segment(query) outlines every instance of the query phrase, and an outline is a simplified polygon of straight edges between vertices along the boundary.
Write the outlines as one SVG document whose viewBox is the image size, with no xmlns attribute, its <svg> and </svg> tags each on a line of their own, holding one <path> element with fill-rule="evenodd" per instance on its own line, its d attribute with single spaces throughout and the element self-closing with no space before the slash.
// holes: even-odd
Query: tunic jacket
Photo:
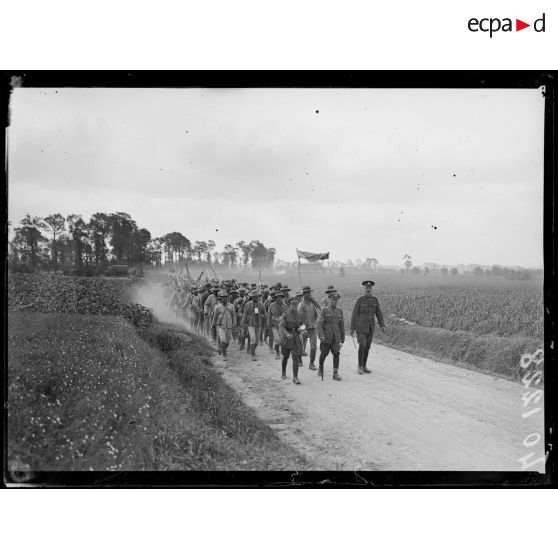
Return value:
<svg viewBox="0 0 558 558">
<path fill-rule="evenodd" d="M 261 327 L 265 326 L 266 318 L 265 308 L 261 302 L 256 303 L 251 300 L 246 303 L 244 307 L 242 320 L 241 325 L 251 327 Z M 256 307 L 259 310 L 256 313 Z"/>
<path fill-rule="evenodd" d="M 281 345 L 286 348 L 298 353 L 302 352 L 302 342 L 298 329 L 302 323 L 302 319 L 300 313 L 296 311 L 289 310 L 284 312 L 279 321 L 279 330 L 281 337 Z M 293 336 L 289 339 L 286 334 Z"/>
<path fill-rule="evenodd" d="M 339 308 L 333 308 L 328 306 L 328 307 L 322 309 L 320 316 L 317 323 L 317 332 L 320 339 L 323 338 L 323 342 L 327 344 L 340 343 L 344 343 L 345 337 L 345 331 L 343 310 Z"/>
<path fill-rule="evenodd" d="M 376 315 L 379 325 L 383 327 L 384 323 L 383 315 L 381 311 L 378 299 L 374 296 L 369 296 L 363 295 L 357 299 L 352 313 L 350 330 L 360 333 L 373 333 L 375 328 L 375 317 Z"/>
</svg>

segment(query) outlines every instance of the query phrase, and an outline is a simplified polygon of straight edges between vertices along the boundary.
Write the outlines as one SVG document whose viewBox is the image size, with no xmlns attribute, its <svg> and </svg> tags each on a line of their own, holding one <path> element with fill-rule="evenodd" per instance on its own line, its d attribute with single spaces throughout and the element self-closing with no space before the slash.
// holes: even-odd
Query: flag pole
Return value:
<svg viewBox="0 0 558 558">
<path fill-rule="evenodd" d="M 298 266 L 298 273 L 300 285 L 301 290 L 301 292 L 303 288 L 302 285 L 300 268 L 300 257 L 298 249 L 295 250 L 297 250 Z"/>
</svg>

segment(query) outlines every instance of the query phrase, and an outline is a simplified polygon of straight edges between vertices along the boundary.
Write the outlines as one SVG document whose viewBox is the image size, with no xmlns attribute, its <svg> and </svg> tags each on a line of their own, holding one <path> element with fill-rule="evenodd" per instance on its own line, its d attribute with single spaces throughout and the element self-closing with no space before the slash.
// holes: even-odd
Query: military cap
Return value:
<svg viewBox="0 0 558 558">
<path fill-rule="evenodd" d="M 302 291 L 298 291 L 297 293 L 296 291 L 295 297 L 300 298 L 303 296 L 303 292 Z"/>
<path fill-rule="evenodd" d="M 218 292 L 220 298 L 224 298 L 228 296 L 227 292 L 223 290 L 220 290 L 219 293 Z"/>
<path fill-rule="evenodd" d="M 279 291 L 271 295 L 273 300 L 275 300 L 279 298 L 284 298 L 284 294 Z"/>
<path fill-rule="evenodd" d="M 216 285 L 215 285 L 211 287 L 211 290 L 214 291 L 218 291 L 222 288 L 220 286 Z"/>
<path fill-rule="evenodd" d="M 328 293 L 334 292 L 336 291 L 335 287 L 333 285 L 329 285 L 331 286 L 328 286 L 325 292 L 326 293 L 330 294 Z"/>
<path fill-rule="evenodd" d="M 375 282 L 371 280 L 367 280 L 362 282 L 362 285 L 367 287 L 371 287 L 375 285 Z"/>
<path fill-rule="evenodd" d="M 293 289 L 291 289 L 286 285 L 280 287 L 282 291 L 290 291 Z"/>
<path fill-rule="evenodd" d="M 310 286 L 304 286 L 302 290 L 302 293 L 311 292 L 313 291 Z"/>
<path fill-rule="evenodd" d="M 244 287 L 240 287 L 238 290 L 239 293 L 243 293 L 246 292 L 246 288 Z"/>
<path fill-rule="evenodd" d="M 340 295 L 337 291 L 334 291 L 329 294 L 329 298 L 332 299 L 338 300 L 341 296 Z"/>
<path fill-rule="evenodd" d="M 281 287 L 281 283 L 279 282 L 277 282 L 275 286 L 280 289 Z"/>
<path fill-rule="evenodd" d="M 256 290 L 251 290 L 250 293 L 250 297 L 255 297 L 259 296 L 260 293 Z"/>
<path fill-rule="evenodd" d="M 291 305 L 294 301 L 294 303 L 298 304 L 299 301 L 298 300 L 296 296 L 294 297 L 292 297 L 289 302 Z"/>
</svg>

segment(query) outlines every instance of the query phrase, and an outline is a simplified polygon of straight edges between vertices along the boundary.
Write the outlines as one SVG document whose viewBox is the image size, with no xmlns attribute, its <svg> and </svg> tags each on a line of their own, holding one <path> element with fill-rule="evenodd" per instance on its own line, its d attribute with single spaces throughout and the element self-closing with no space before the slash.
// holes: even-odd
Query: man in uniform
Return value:
<svg viewBox="0 0 558 558">
<path fill-rule="evenodd" d="M 227 360 L 227 349 L 232 337 L 233 326 L 236 322 L 236 317 L 233 305 L 229 301 L 229 296 L 225 290 L 219 292 L 219 302 L 215 307 L 213 311 L 212 328 L 216 327 L 219 346 L 219 353 L 223 355 L 223 360 Z"/>
<path fill-rule="evenodd" d="M 218 302 L 218 293 L 220 289 L 217 285 L 213 285 L 215 286 L 211 287 L 212 294 L 208 296 L 205 302 L 204 307 L 204 311 L 205 317 L 207 324 L 207 333 L 211 335 L 212 341 L 217 342 L 216 329 L 212 325 L 213 311 Z"/>
<path fill-rule="evenodd" d="M 350 329 L 351 336 L 357 331 L 358 351 L 358 375 L 372 372 L 366 366 L 367 361 L 374 333 L 375 325 L 375 319 L 376 317 L 382 331 L 385 331 L 385 325 L 378 299 L 372 295 L 372 288 L 375 284 L 374 281 L 369 280 L 361 282 L 365 291 L 364 295 L 358 298 L 356 302 L 352 313 Z"/>
<path fill-rule="evenodd" d="M 345 332 L 343 311 L 337 307 L 340 296 L 337 292 L 331 292 L 329 296 L 329 306 L 322 309 L 321 313 L 316 325 L 317 333 L 320 340 L 320 352 L 318 376 L 323 378 L 325 360 L 330 351 L 333 355 L 333 379 L 339 381 L 343 378 L 338 375 L 340 355 L 340 351 L 345 339 Z"/>
<path fill-rule="evenodd" d="M 281 334 L 282 356 L 282 373 L 281 378 L 286 380 L 286 368 L 289 356 L 292 356 L 293 382 L 299 386 L 300 382 L 298 378 L 299 362 L 299 356 L 302 350 L 302 342 L 300 338 L 300 328 L 302 325 L 302 319 L 297 309 L 297 300 L 294 296 L 291 300 L 289 309 L 284 312 L 279 321 L 279 329 Z"/>
<path fill-rule="evenodd" d="M 260 334 L 262 327 L 265 327 L 265 319 L 266 319 L 264 306 L 259 300 L 259 292 L 253 289 L 250 293 L 250 300 L 244 306 L 242 322 L 242 326 L 248 328 L 250 351 L 253 361 L 257 360 L 255 354 L 255 350 L 260 339 Z"/>
<path fill-rule="evenodd" d="M 279 323 L 280 318 L 287 309 L 287 308 L 283 301 L 283 294 L 277 291 L 273 297 L 273 301 L 269 307 L 267 315 L 267 327 L 271 330 L 270 339 L 270 343 L 273 342 L 275 351 L 275 359 L 280 359 L 280 346 Z"/>
<path fill-rule="evenodd" d="M 310 339 L 310 357 L 309 370 L 316 370 L 315 361 L 317 346 L 317 339 L 316 324 L 322 309 L 320 305 L 316 302 L 312 296 L 312 290 L 310 286 L 305 286 L 302 291 L 303 297 L 298 306 L 298 312 L 301 314 L 303 323 L 305 325 L 307 334 L 304 339 L 302 356 L 306 356 L 306 348 L 307 340 Z"/>
<path fill-rule="evenodd" d="M 236 315 L 237 327 L 237 337 L 239 345 L 239 350 L 241 351 L 245 349 L 245 341 L 247 336 L 247 332 L 246 328 L 242 325 L 242 321 L 244 309 L 245 304 L 248 300 L 245 287 L 239 287 L 239 296 L 235 301 L 233 305 L 235 310 Z"/>
<path fill-rule="evenodd" d="M 325 295 L 322 299 L 322 307 L 328 307 L 329 305 L 329 294 L 336 291 L 335 287 L 333 285 L 329 286 L 328 286 L 325 292 L 326 293 Z"/>
</svg>

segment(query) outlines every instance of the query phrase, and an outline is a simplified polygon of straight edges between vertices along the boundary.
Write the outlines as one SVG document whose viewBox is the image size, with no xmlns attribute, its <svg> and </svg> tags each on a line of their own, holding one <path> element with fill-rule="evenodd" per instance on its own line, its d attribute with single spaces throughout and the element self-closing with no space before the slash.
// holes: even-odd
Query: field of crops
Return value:
<svg viewBox="0 0 558 558">
<path fill-rule="evenodd" d="M 504 337 L 519 335 L 539 339 L 543 339 L 543 294 L 541 281 L 510 281 L 500 277 L 479 278 L 472 276 L 443 277 L 437 274 L 426 276 L 402 275 L 398 273 L 377 273 L 371 272 L 341 277 L 337 274 L 302 274 L 302 283 L 313 286 L 316 298 L 321 299 L 328 285 L 333 284 L 342 294 L 339 306 L 350 313 L 356 300 L 362 293 L 361 282 L 368 277 L 375 281 L 374 294 L 378 297 L 384 316 L 394 315 L 422 326 L 442 328 L 452 331 L 465 331 L 476 334 L 492 334 Z M 262 275 L 262 280 L 269 284 L 279 281 L 286 283 L 294 290 L 300 289 L 299 275 L 290 273 L 281 275 Z M 236 273 L 235 279 L 255 281 L 254 274 Z"/>
</svg>

